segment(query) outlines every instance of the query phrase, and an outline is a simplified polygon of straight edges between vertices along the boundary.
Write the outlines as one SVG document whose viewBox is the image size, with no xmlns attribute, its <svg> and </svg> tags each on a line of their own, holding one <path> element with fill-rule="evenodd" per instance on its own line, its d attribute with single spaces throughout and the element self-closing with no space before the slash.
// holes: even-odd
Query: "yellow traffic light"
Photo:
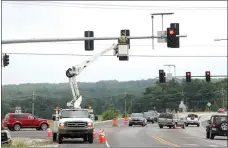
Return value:
<svg viewBox="0 0 228 148">
<path fill-rule="evenodd" d="M 89 105 L 89 109 L 92 109 L 91 105 L 90 107 Z"/>
</svg>

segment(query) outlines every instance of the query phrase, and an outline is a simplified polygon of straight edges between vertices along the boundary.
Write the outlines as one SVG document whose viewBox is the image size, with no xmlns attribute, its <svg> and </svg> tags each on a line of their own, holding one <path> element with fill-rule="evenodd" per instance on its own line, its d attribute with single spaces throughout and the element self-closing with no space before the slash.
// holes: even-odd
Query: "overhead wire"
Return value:
<svg viewBox="0 0 228 148">
<path fill-rule="evenodd" d="M 56 3 L 55 1 L 56 4 L 53 3 L 49 4 L 47 2 L 43 3 L 39 2 L 40 3 L 31 3 L 25 2 L 27 3 L 19 2 L 5 2 L 3 3 L 25 5 L 43 6 L 47 6 L 62 7 L 66 7 L 83 8 L 101 9 L 112 9 L 137 10 L 152 10 L 150 9 L 157 10 L 227 10 L 227 7 L 179 7 L 181 6 L 172 8 L 172 6 L 143 6 L 125 5 L 115 5 L 93 4 L 89 4 L 71 3 Z"/>
<path fill-rule="evenodd" d="M 227 58 L 227 55 L 129 55 L 129 57 L 172 57 L 179 58 L 177 57 L 181 58 L 185 57 L 194 58 L 192 57 L 197 58 Z M 1 53 L 3 54 L 7 54 L 11 55 L 9 54 L 16 55 L 38 55 L 42 56 L 40 55 L 47 56 L 94 56 L 91 54 L 63 54 L 47 53 Z M 108 57 L 112 56 L 113 58 L 113 55 L 103 55 L 101 55 L 106 57 L 108 56 Z"/>
</svg>

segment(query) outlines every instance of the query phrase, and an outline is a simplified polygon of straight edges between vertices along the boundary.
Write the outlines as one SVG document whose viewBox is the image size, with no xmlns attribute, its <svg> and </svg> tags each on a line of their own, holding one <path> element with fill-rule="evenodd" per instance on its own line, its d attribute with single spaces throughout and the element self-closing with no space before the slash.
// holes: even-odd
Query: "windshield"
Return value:
<svg viewBox="0 0 228 148">
<path fill-rule="evenodd" d="M 191 117 L 198 118 L 198 115 L 193 114 L 189 114 L 188 117 Z"/>
<path fill-rule="evenodd" d="M 143 117 L 143 114 L 141 113 L 132 113 L 131 117 Z"/>
<path fill-rule="evenodd" d="M 153 112 L 144 112 L 144 116 L 146 117 L 153 116 Z"/>
<path fill-rule="evenodd" d="M 88 118 L 89 116 L 89 115 L 88 111 L 84 110 L 63 110 L 61 113 L 61 118 Z"/>
</svg>

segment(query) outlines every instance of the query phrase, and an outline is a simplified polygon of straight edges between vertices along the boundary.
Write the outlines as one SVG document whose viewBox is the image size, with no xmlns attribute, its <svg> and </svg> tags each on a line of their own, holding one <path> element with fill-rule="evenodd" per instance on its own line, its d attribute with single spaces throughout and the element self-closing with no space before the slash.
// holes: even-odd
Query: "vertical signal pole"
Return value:
<svg viewBox="0 0 228 148">
<path fill-rule="evenodd" d="M 152 25 L 152 36 L 154 36 L 154 25 L 153 21 L 154 19 L 154 15 L 161 15 L 162 21 L 161 19 L 162 27 L 162 37 L 163 39 L 165 34 L 163 34 L 163 25 L 164 27 L 163 20 L 163 16 L 166 15 L 171 15 L 175 13 L 153 13 L 152 15 L 151 13 Z M 154 49 L 154 38 L 152 38 L 152 49 Z"/>
</svg>

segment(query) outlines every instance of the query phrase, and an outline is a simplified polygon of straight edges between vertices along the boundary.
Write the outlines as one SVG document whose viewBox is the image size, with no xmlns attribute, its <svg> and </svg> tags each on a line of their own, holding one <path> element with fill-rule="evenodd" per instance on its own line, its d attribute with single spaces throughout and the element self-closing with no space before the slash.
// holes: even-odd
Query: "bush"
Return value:
<svg viewBox="0 0 228 148">
<path fill-rule="evenodd" d="M 127 117 L 129 116 L 127 112 L 125 116 L 125 112 L 123 115 L 122 113 L 122 118 Z"/>
<path fill-rule="evenodd" d="M 118 116 L 119 116 L 120 112 L 116 110 L 114 110 L 108 109 L 110 110 L 106 110 L 106 111 L 102 113 L 102 118 L 103 122 L 105 120 L 111 120 Z"/>
</svg>

